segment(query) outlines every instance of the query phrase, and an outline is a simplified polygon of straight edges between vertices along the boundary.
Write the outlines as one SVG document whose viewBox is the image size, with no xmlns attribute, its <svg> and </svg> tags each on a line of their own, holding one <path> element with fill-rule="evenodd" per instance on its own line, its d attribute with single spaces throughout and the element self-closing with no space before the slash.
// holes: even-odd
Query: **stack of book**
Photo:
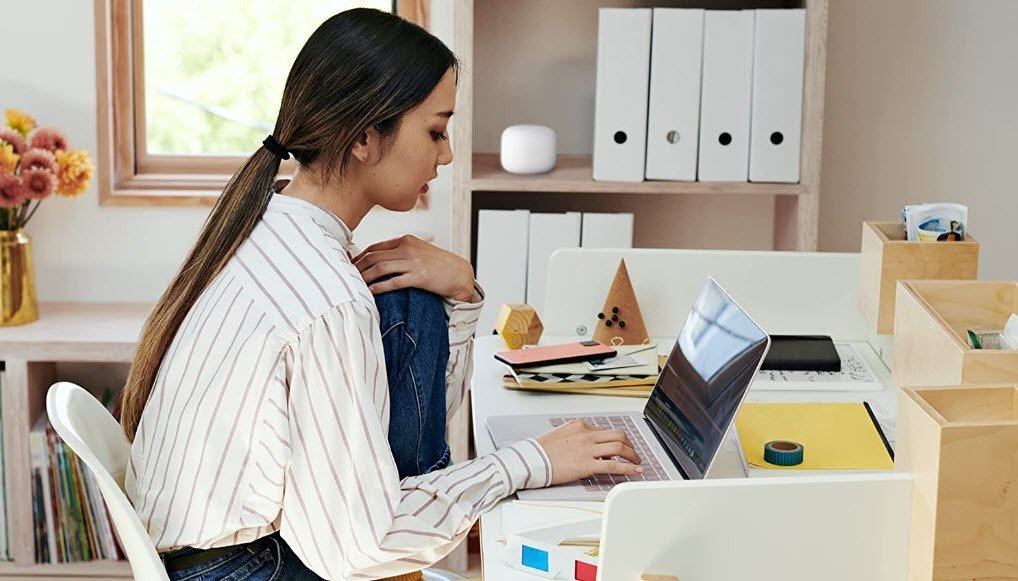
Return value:
<svg viewBox="0 0 1018 581">
<path fill-rule="evenodd" d="M 56 433 L 50 424 L 44 411 L 37 421 L 30 435 L 30 446 L 33 488 L 33 503 L 36 563 L 68 563 L 102 559 L 114 561 L 125 557 L 115 537 L 111 519 L 94 477 L 89 470 Z"/>
<path fill-rule="evenodd" d="M 661 360 L 657 355 L 656 344 L 621 347 L 617 349 L 620 357 L 630 357 L 636 365 L 612 368 L 607 362 L 593 362 L 595 369 L 583 362 L 533 367 L 507 367 L 507 372 L 503 377 L 503 386 L 508 389 L 542 391 L 578 394 L 641 397 L 648 398 L 659 376 Z"/>
</svg>

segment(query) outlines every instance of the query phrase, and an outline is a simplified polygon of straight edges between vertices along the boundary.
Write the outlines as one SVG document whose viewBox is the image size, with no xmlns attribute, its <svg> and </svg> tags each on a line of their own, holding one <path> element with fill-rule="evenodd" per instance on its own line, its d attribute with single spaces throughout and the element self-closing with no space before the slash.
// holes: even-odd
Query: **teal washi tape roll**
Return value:
<svg viewBox="0 0 1018 581">
<path fill-rule="evenodd" d="M 800 444 L 796 442 L 776 440 L 768 442 L 764 445 L 764 460 L 771 464 L 781 466 L 794 466 L 802 463 L 804 459 L 804 447 Z"/>
</svg>

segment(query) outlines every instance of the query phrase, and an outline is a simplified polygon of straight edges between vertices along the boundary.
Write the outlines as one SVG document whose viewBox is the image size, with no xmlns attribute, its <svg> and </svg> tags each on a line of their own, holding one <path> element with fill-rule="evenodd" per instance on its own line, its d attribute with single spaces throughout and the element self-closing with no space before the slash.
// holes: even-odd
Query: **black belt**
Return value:
<svg viewBox="0 0 1018 581">
<path fill-rule="evenodd" d="M 167 572 L 173 572 L 186 569 L 207 563 L 226 555 L 241 550 L 250 549 L 252 554 L 257 553 L 262 546 L 268 543 L 272 534 L 246 544 L 236 545 L 186 552 L 188 548 L 180 549 L 161 555 Z M 174 553 L 184 553 L 178 555 Z"/>
</svg>

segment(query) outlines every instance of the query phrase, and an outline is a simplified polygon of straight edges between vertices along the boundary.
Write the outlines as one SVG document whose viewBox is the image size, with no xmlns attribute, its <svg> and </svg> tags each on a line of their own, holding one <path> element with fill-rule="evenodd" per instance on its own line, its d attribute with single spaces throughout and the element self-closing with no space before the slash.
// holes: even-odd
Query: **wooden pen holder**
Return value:
<svg viewBox="0 0 1018 581">
<path fill-rule="evenodd" d="M 1018 389 L 1015 385 L 905 388 L 900 391 L 898 412 L 896 470 L 910 472 L 913 478 L 908 577 L 909 581 L 955 581 L 979 579 L 1018 579 L 1018 410 Z"/>
<path fill-rule="evenodd" d="M 893 341 L 893 372 L 896 383 L 901 386 L 957 385 L 1018 382 L 1018 350 L 976 349 L 969 346 L 968 329 L 1002 329 L 1010 316 L 1018 311 L 1018 283 L 1011 281 L 907 281 L 898 284 L 895 330 Z"/>
<path fill-rule="evenodd" d="M 869 323 L 875 327 L 878 334 L 891 334 L 894 329 L 896 296 L 895 287 L 898 280 L 921 280 L 940 279 L 961 280 L 977 278 L 979 243 L 967 232 L 965 241 L 947 242 L 910 241 L 904 239 L 903 225 L 899 222 L 864 222 L 862 226 L 860 289 L 860 309 Z"/>
</svg>

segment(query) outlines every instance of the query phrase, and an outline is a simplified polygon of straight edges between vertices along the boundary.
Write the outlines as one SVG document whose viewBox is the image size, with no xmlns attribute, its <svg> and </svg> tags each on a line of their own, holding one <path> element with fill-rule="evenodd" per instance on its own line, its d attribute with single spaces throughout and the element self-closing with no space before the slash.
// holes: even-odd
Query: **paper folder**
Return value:
<svg viewBox="0 0 1018 581">
<path fill-rule="evenodd" d="M 647 115 L 652 16 L 651 9 L 600 8 L 599 13 L 593 157 L 592 177 L 596 181 L 614 181 L 639 182 L 644 180 L 645 166 Z"/>
<path fill-rule="evenodd" d="M 646 179 L 692 181 L 696 180 L 699 128 L 704 9 L 653 8 L 653 31 L 647 137 Z"/>
<path fill-rule="evenodd" d="M 801 9 L 757 10 L 756 16 L 749 179 L 755 182 L 776 182 L 795 183 L 800 181 L 801 129 L 805 42 L 805 11 Z"/>
<path fill-rule="evenodd" d="M 738 434 L 747 463 L 752 467 L 796 471 L 823 470 L 889 470 L 893 468 L 893 461 L 878 428 L 864 404 L 860 403 L 746 403 L 741 406 L 736 419 Z M 795 466 L 775 466 L 763 461 L 764 444 L 774 440 L 788 440 L 802 444 L 805 452 L 803 464 Z"/>
<path fill-rule="evenodd" d="M 704 23 L 704 37 L 698 175 L 700 181 L 748 181 L 748 171 L 753 55 L 754 10 L 735 10 L 731 11 L 706 11 Z"/>
</svg>

